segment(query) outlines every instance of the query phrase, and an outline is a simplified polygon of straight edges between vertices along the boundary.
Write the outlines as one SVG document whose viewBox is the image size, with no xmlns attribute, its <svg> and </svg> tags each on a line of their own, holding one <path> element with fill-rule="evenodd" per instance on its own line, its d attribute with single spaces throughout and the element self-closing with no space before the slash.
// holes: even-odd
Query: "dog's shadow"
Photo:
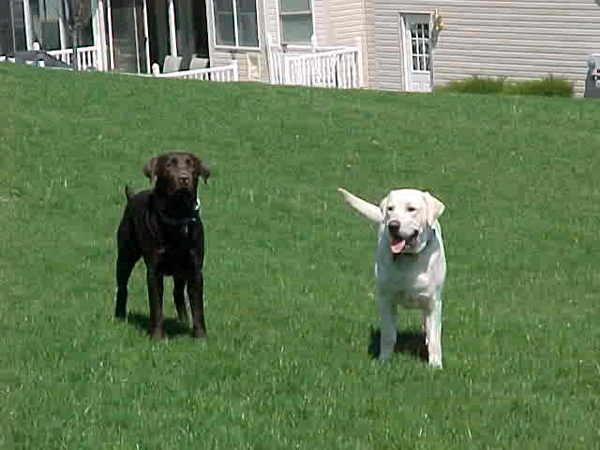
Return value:
<svg viewBox="0 0 600 450">
<path fill-rule="evenodd" d="M 165 318 L 164 325 L 165 335 L 170 338 L 190 334 L 190 329 L 174 318 Z M 132 325 L 139 330 L 144 332 L 149 335 L 151 330 L 150 323 L 150 319 L 148 315 L 137 313 L 129 313 L 126 322 Z"/>
<path fill-rule="evenodd" d="M 396 343 L 393 352 L 407 354 L 424 362 L 428 362 L 428 352 L 426 342 L 425 333 L 420 331 L 398 331 Z M 368 347 L 368 354 L 375 359 L 379 357 L 380 350 L 381 330 L 371 327 L 370 332 L 370 337 Z"/>
</svg>

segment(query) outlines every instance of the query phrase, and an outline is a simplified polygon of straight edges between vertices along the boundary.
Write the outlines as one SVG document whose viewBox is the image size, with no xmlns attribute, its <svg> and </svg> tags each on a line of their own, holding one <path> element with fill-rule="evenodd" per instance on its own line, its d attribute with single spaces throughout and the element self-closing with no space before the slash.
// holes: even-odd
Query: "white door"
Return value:
<svg viewBox="0 0 600 450">
<path fill-rule="evenodd" d="M 401 16 L 401 29 L 403 33 L 404 59 L 405 90 L 412 92 L 432 92 L 432 69 L 431 64 L 432 60 L 431 56 L 432 44 L 431 36 L 432 32 L 431 16 L 428 14 L 407 14 Z"/>
</svg>

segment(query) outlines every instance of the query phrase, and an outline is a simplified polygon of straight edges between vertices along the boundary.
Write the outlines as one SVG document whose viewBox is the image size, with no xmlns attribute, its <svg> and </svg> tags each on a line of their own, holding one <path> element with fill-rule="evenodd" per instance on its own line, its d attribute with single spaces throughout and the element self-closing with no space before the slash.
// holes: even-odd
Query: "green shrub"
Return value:
<svg viewBox="0 0 600 450">
<path fill-rule="evenodd" d="M 513 95 L 527 95 L 553 97 L 571 97 L 573 94 L 573 86 L 571 82 L 564 78 L 563 78 L 550 75 L 540 80 L 524 81 L 511 83 L 506 86 L 506 94 Z"/>
<path fill-rule="evenodd" d="M 486 94 L 497 94 L 503 92 L 505 81 L 505 77 L 495 78 L 474 76 L 468 79 L 457 81 L 452 81 L 440 89 L 448 91 L 471 93 Z"/>
<path fill-rule="evenodd" d="M 550 75 L 540 80 L 512 82 L 507 82 L 505 77 L 482 77 L 474 76 L 465 80 L 453 81 L 444 86 L 437 88 L 439 90 L 457 92 L 485 94 L 508 95 L 522 95 L 554 97 L 569 97 L 573 96 L 573 86 L 571 82 L 565 78 Z"/>
</svg>

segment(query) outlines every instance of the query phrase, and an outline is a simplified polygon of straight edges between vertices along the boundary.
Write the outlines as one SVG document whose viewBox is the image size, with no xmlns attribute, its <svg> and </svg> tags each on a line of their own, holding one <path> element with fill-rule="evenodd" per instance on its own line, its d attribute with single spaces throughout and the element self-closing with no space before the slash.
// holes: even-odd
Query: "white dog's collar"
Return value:
<svg viewBox="0 0 600 450">
<path fill-rule="evenodd" d="M 436 233 L 434 228 L 431 228 L 431 233 L 428 239 L 420 250 L 416 252 L 409 251 L 398 253 L 400 254 L 392 254 L 394 262 L 397 258 L 404 256 L 408 257 L 412 256 L 416 256 L 423 252 L 435 237 Z"/>
</svg>

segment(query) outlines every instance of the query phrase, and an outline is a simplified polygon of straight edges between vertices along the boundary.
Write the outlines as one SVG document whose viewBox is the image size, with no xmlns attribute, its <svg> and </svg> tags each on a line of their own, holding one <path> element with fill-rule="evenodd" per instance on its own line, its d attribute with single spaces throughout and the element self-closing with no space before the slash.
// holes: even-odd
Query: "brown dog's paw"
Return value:
<svg viewBox="0 0 600 450">
<path fill-rule="evenodd" d="M 151 331 L 150 336 L 151 340 L 156 341 L 160 340 L 165 338 L 165 332 L 163 328 L 162 327 L 160 328 L 156 328 Z"/>
<path fill-rule="evenodd" d="M 201 339 L 209 337 L 208 336 L 206 330 L 199 328 L 194 328 L 193 331 L 193 337 L 197 339 Z"/>
</svg>

